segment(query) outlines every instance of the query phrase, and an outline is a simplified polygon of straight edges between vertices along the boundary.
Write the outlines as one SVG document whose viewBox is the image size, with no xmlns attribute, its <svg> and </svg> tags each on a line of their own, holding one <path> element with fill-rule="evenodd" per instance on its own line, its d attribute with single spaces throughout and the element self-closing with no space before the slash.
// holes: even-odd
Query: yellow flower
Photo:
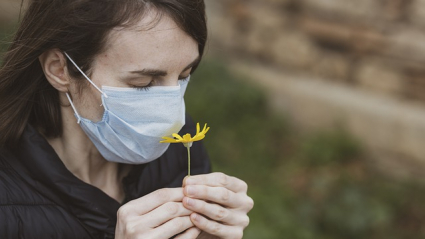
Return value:
<svg viewBox="0 0 425 239">
<path fill-rule="evenodd" d="M 200 126 L 198 122 L 197 124 L 197 131 L 194 137 L 191 137 L 191 134 L 188 133 L 182 136 L 178 135 L 177 133 L 173 133 L 172 136 L 175 138 L 167 137 L 161 137 L 165 140 L 161 141 L 159 142 L 161 143 L 182 143 L 187 147 L 191 147 L 192 143 L 193 142 L 198 141 L 203 139 L 210 128 L 209 126 L 208 128 L 206 123 L 202 131 L 200 131 Z"/>
<path fill-rule="evenodd" d="M 197 130 L 196 134 L 192 139 L 191 134 L 187 133 L 183 137 L 177 134 L 178 133 L 174 133 L 171 135 L 175 138 L 167 137 L 161 137 L 165 140 L 159 142 L 162 143 L 183 143 L 183 145 L 187 148 L 188 158 L 188 174 L 190 177 L 190 148 L 192 145 L 193 141 L 198 141 L 203 139 L 210 128 L 209 128 L 206 123 L 202 131 L 200 131 L 200 127 L 198 122 L 197 125 Z"/>
</svg>

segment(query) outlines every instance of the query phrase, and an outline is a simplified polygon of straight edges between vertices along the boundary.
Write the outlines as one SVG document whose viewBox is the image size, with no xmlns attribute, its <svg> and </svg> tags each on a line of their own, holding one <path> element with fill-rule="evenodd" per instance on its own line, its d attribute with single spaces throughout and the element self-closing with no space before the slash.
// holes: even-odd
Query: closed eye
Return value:
<svg viewBox="0 0 425 239">
<path fill-rule="evenodd" d="M 136 88 L 138 90 L 145 90 L 147 91 L 153 86 L 152 81 L 147 85 L 143 86 L 141 86 L 131 85 L 132 88 Z"/>
<path fill-rule="evenodd" d="M 133 85 L 130 87 L 138 89 L 139 90 L 143 90 L 148 91 L 151 87 L 155 86 L 154 82 L 156 81 L 154 80 L 150 82 L 149 83 L 149 84 L 143 86 L 139 86 Z M 179 79 L 177 80 L 184 82 L 184 81 L 188 81 L 190 75 L 183 77 L 179 77 Z"/>
<path fill-rule="evenodd" d="M 183 77 L 179 77 L 179 81 L 187 81 L 189 79 L 190 75 Z"/>
</svg>

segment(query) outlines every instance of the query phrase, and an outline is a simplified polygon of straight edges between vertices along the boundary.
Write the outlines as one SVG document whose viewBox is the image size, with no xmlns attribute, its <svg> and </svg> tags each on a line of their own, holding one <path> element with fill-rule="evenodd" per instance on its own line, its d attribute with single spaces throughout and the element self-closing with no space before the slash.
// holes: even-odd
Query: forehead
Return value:
<svg viewBox="0 0 425 239">
<path fill-rule="evenodd" d="M 179 63 L 186 64 L 194 59 L 199 55 L 197 42 L 189 35 L 179 28 L 172 18 L 165 14 L 162 14 L 159 19 L 157 12 L 150 11 L 134 26 L 126 28 L 116 29 L 112 30 L 108 38 L 107 46 L 101 57 L 102 61 L 113 59 L 114 64 L 118 65 L 124 70 L 134 70 L 135 67 L 163 67 L 161 68 L 179 67 Z"/>
</svg>

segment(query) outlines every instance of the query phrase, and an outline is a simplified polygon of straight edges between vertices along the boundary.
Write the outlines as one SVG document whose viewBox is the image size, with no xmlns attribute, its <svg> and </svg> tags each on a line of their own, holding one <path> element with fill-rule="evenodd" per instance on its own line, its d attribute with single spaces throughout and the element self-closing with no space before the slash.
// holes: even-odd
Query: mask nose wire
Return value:
<svg viewBox="0 0 425 239">
<path fill-rule="evenodd" d="M 91 79 L 90 81 L 90 79 L 78 66 L 70 57 L 65 51 L 64 53 L 65 55 L 78 70 L 96 89 L 106 98 L 108 98 L 108 97 L 102 90 L 98 88 L 98 85 L 97 87 Z"/>
</svg>

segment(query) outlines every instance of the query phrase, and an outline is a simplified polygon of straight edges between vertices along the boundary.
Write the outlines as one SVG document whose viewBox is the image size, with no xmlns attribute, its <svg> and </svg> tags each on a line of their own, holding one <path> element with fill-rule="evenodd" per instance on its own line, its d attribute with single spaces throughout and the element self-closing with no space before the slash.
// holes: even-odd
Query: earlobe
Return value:
<svg viewBox="0 0 425 239">
<path fill-rule="evenodd" d="M 70 79 L 67 73 L 67 66 L 65 57 L 62 52 L 58 49 L 50 49 L 42 54 L 39 58 L 40 63 L 46 78 L 52 86 L 61 92 L 68 92 L 69 85 L 70 83 Z"/>
</svg>

